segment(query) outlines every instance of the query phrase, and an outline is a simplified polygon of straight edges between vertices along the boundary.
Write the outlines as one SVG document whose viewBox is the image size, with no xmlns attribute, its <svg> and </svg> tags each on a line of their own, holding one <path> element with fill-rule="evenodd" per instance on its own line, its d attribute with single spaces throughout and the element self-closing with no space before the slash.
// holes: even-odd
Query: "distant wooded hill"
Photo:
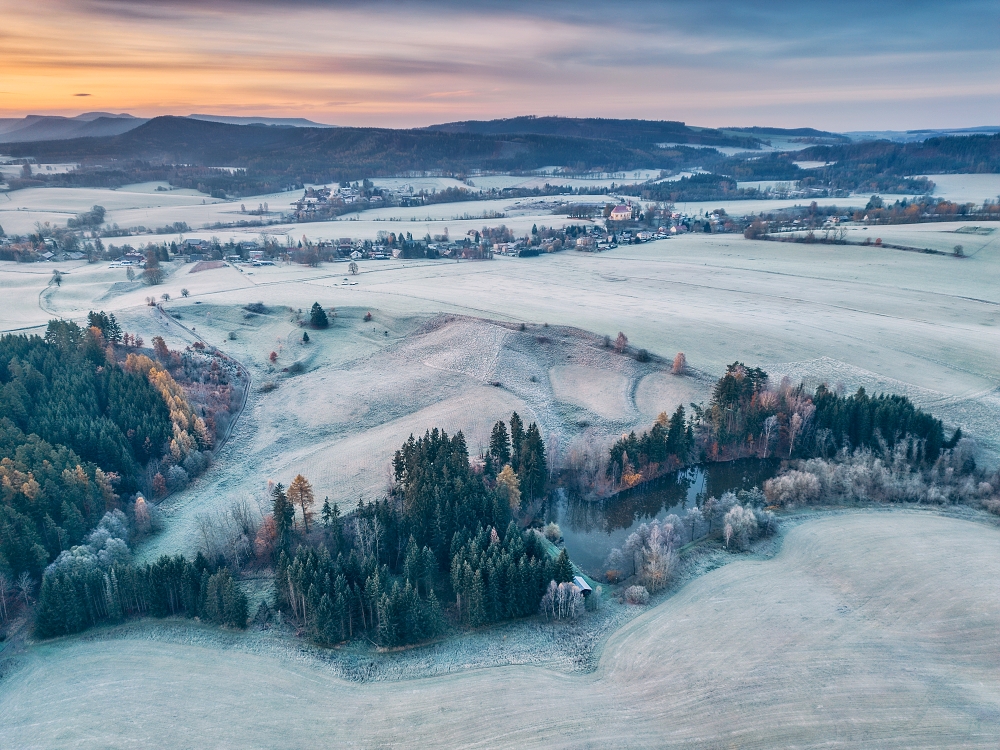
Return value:
<svg viewBox="0 0 1000 750">
<path fill-rule="evenodd" d="M 936 137 L 916 143 L 897 143 L 886 141 L 878 141 L 839 146 L 814 146 L 798 153 L 795 159 L 834 162 L 838 165 L 851 165 L 871 173 L 888 172 L 899 175 L 946 173 L 995 173 L 1000 171 L 1000 134 L 977 134 L 973 135 Z"/>
<path fill-rule="evenodd" d="M 525 116 L 521 117 L 483 121 L 464 121 L 434 125 L 424 129 L 438 132 L 489 135 L 523 135 L 528 134 L 611 140 L 636 147 L 649 148 L 662 143 L 736 147 L 752 150 L 761 148 L 761 141 L 754 137 L 727 134 L 715 129 L 689 127 L 684 122 L 624 119 L 546 117 Z"/>
<path fill-rule="evenodd" d="M 95 164 L 118 160 L 140 160 L 153 163 L 235 167 L 270 174 L 286 174 L 289 182 L 349 179 L 414 171 L 525 170 L 554 165 L 614 171 L 641 167 L 683 165 L 694 159 L 705 159 L 696 150 L 677 147 L 666 150 L 653 147 L 643 148 L 608 139 L 539 134 L 488 134 L 366 128 L 286 128 L 234 125 L 167 116 L 154 119 L 126 133 L 106 138 L 82 138 L 26 144 L 12 144 L 4 149 L 13 156 L 31 156 L 40 161 L 72 160 Z"/>
<path fill-rule="evenodd" d="M 699 167 L 716 178 L 669 186 L 653 192 L 673 195 L 677 189 L 696 189 L 699 196 L 712 185 L 728 185 L 731 180 L 780 180 L 828 190 L 919 194 L 931 190 L 932 183 L 912 176 L 953 172 L 1000 172 L 1000 135 L 935 136 L 920 143 L 873 142 L 849 144 L 835 134 L 809 129 L 746 128 L 742 133 L 689 127 L 681 122 L 540 117 L 449 123 L 421 129 L 400 130 L 375 128 L 283 127 L 232 124 L 169 116 L 159 117 L 117 135 L 5 144 L 4 151 L 15 157 L 31 157 L 41 162 L 72 161 L 84 164 L 83 169 L 67 174 L 7 179 L 13 189 L 35 185 L 110 186 L 163 178 L 180 187 L 195 187 L 221 197 L 261 194 L 307 184 L 424 172 L 461 175 L 477 171 L 528 171 L 556 165 L 577 172 L 654 168 L 675 171 Z M 760 153 L 758 136 L 836 140 L 836 145 L 815 145 L 793 153 Z M 711 146 L 747 147 L 748 152 L 726 157 Z M 825 162 L 827 166 L 802 171 L 797 161 Z M 750 197 L 724 190 L 708 197 Z M 210 167 L 238 168 L 235 173 Z"/>
</svg>

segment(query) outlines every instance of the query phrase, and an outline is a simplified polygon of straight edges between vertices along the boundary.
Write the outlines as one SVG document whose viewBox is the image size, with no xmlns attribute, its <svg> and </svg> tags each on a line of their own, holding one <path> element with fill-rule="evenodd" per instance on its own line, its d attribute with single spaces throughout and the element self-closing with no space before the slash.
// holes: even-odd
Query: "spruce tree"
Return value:
<svg viewBox="0 0 1000 750">
<path fill-rule="evenodd" d="M 506 424 L 502 421 L 498 421 L 494 426 L 491 435 L 489 447 L 489 453 L 492 458 L 495 471 L 499 471 L 506 465 L 510 463 L 511 457 L 510 438 L 509 440 Z"/>
<path fill-rule="evenodd" d="M 273 505 L 273 514 L 277 531 L 277 545 L 279 549 L 287 549 L 289 543 L 294 521 L 294 507 L 288 500 L 282 484 L 278 483 L 272 491 Z"/>
<path fill-rule="evenodd" d="M 315 301 L 310 311 L 310 323 L 313 328 L 324 329 L 329 326 L 329 322 L 328 317 L 322 307 L 318 302 Z"/>
<path fill-rule="evenodd" d="M 574 576 L 572 564 L 570 561 L 567 551 L 563 549 L 556 560 L 554 580 L 558 583 L 571 582 Z"/>
<path fill-rule="evenodd" d="M 520 472 L 520 463 L 522 443 L 524 438 L 523 422 L 517 413 L 513 411 L 510 422 L 510 464 L 515 472 Z"/>
<path fill-rule="evenodd" d="M 544 493 L 547 476 L 547 465 L 544 445 L 536 423 L 532 422 L 529 426 L 521 445 L 520 469 L 519 474 L 521 487 L 530 500 Z"/>
</svg>

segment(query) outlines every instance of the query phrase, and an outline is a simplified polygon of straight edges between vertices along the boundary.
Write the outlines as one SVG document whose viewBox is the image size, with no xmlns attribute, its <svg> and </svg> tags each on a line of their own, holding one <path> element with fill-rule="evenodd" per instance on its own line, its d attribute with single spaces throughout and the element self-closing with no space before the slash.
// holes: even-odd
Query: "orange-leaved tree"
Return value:
<svg viewBox="0 0 1000 750">
<path fill-rule="evenodd" d="M 299 474 L 293 480 L 289 486 L 287 493 L 288 500 L 294 505 L 298 505 L 302 511 L 304 528 L 307 534 L 309 530 L 309 520 L 312 514 L 311 507 L 315 501 L 313 490 L 311 485 L 303 475 Z"/>
</svg>

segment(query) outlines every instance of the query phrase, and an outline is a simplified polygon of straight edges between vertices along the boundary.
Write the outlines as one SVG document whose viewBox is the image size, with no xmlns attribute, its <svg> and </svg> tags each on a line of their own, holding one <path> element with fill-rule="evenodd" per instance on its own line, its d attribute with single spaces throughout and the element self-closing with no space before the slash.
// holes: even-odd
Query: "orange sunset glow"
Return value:
<svg viewBox="0 0 1000 750">
<path fill-rule="evenodd" d="M 808 119 L 824 126 L 845 128 L 861 125 L 860 110 L 846 111 L 846 104 L 864 107 L 864 126 L 906 127 L 920 116 L 920 125 L 951 124 L 961 119 L 986 120 L 996 111 L 1000 89 L 996 74 L 972 82 L 956 77 L 957 47 L 962 46 L 962 65 L 995 74 L 1000 63 L 995 42 L 973 27 L 952 34 L 952 22 L 944 18 L 936 43 L 929 48 L 916 21 L 890 44 L 877 39 L 877 27 L 840 13 L 832 27 L 823 10 L 753 10 L 731 4 L 638 3 L 609 20 L 602 6 L 583 2 L 560 14 L 563 4 L 486 3 L 208 3 L 39 0 L 31 3 L 3 0 L 0 36 L 0 115 L 73 114 L 83 111 L 127 111 L 140 116 L 202 112 L 306 117 L 337 124 L 411 126 L 464 117 L 484 118 L 539 113 L 680 119 L 714 126 L 752 119 L 795 125 Z M 890 64 L 898 70 L 889 81 L 876 73 Z M 764 38 L 772 27 L 783 33 Z"/>
</svg>

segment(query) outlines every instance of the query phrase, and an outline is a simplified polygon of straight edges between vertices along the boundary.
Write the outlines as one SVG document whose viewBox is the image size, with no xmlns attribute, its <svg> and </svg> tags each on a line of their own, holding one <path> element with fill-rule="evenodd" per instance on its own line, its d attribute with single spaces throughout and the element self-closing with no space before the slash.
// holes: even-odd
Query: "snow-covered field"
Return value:
<svg viewBox="0 0 1000 750">
<path fill-rule="evenodd" d="M 943 198 L 960 203 L 971 202 L 979 204 L 986 200 L 996 201 L 1000 199 L 1000 174 L 943 174 L 928 176 L 935 184 L 934 196 Z"/>
<path fill-rule="evenodd" d="M 956 245 L 961 245 L 963 253 L 970 257 L 982 252 L 988 253 L 1000 247 L 1000 223 L 968 221 L 872 226 L 845 225 L 845 240 L 852 242 L 863 242 L 867 240 L 874 244 L 879 238 L 885 243 L 920 249 L 929 249 L 952 254 Z M 836 239 L 840 230 L 832 229 L 829 237 Z M 900 252 L 897 250 L 878 250 L 872 247 L 871 252 Z M 818 229 L 815 234 L 822 239 L 824 232 Z"/>
<path fill-rule="evenodd" d="M 677 381 L 676 392 L 706 398 L 709 379 L 666 374 L 667 362 L 641 364 L 604 346 L 601 337 L 556 327 L 503 325 L 466 317 L 393 316 L 374 308 L 372 321 L 365 321 L 365 307 L 339 307 L 335 325 L 327 331 L 312 331 L 307 345 L 286 307 L 262 316 L 245 315 L 243 309 L 206 305 L 184 307 L 181 321 L 209 341 L 231 352 L 250 368 L 256 387 L 234 435 L 214 466 L 194 487 L 161 503 L 167 529 L 142 550 L 148 559 L 175 549 L 195 549 L 199 543 L 198 518 L 255 493 L 263 499 L 268 481 L 287 483 L 300 472 L 314 484 L 318 498 L 327 496 L 348 510 L 361 498 L 371 502 L 386 492 L 391 456 L 407 437 L 438 426 L 452 434 L 462 429 L 473 454 L 487 447 L 492 426 L 516 410 L 526 422 L 537 421 L 550 446 L 551 461 L 586 430 L 604 440 L 651 422 L 658 412 L 639 409 L 630 394 L 649 377 Z M 671 410 L 682 401 L 663 392 L 656 411 Z M 296 361 L 307 371 L 292 378 L 280 371 Z M 330 296 L 318 286 L 313 297 L 325 303 Z M 272 392 L 260 392 L 261 383 L 278 383 Z M 267 362 L 271 350 L 279 353 L 276 367 Z M 236 341 L 228 339 L 228 331 L 236 331 Z"/>
<path fill-rule="evenodd" d="M 28 233 L 34 230 L 36 222 L 47 222 L 65 227 L 67 221 L 78 213 L 90 210 L 93 205 L 102 205 L 107 209 L 106 222 L 128 227 L 142 225 L 150 228 L 185 221 L 192 226 L 200 226 L 213 221 L 237 221 L 239 204 L 227 203 L 190 191 L 156 192 L 141 188 L 139 190 L 87 188 L 31 188 L 0 194 L 0 224 L 8 234 Z"/>
<path fill-rule="evenodd" d="M 67 263 L 62 288 L 47 287 L 51 266 L 0 263 L 0 280 L 8 299 L 1 317 L 3 330 L 42 325 L 55 314 L 82 319 L 89 309 L 139 310 L 150 291 L 170 293 L 180 311 L 195 309 L 194 301 L 234 307 L 258 299 L 273 304 L 307 308 L 314 300 L 339 307 L 366 308 L 393 319 L 449 312 L 498 320 L 568 325 L 612 336 L 624 330 L 633 345 L 667 358 L 682 349 L 693 367 L 715 375 L 734 359 L 759 364 L 811 361 L 824 356 L 876 377 L 891 378 L 980 409 L 996 392 L 997 307 L 1000 302 L 1000 243 L 987 244 L 993 237 L 948 233 L 943 225 L 880 228 L 937 235 L 942 246 L 961 242 L 969 253 L 982 243 L 977 255 L 966 260 L 870 248 L 750 242 L 737 235 L 686 236 L 594 255 L 569 252 L 533 259 L 499 258 L 491 262 L 403 261 L 362 261 L 356 286 L 343 286 L 346 264 L 328 264 L 316 269 L 294 266 L 238 270 L 228 267 L 190 275 L 190 267 L 175 263 L 164 285 L 154 290 L 125 282 L 125 270 Z M 191 299 L 179 301 L 181 287 L 190 289 Z M 980 434 L 985 443 L 997 439 L 994 434 Z"/>
<path fill-rule="evenodd" d="M 196 547 L 198 515 L 216 510 L 241 493 L 262 494 L 268 480 L 286 482 L 300 470 L 316 484 L 318 493 L 349 506 L 384 492 L 390 455 L 409 434 L 436 426 L 465 431 L 473 452 L 486 442 L 491 423 L 514 409 L 537 422 L 561 452 L 586 429 L 607 437 L 650 423 L 658 412 L 707 399 L 710 381 L 736 360 L 809 382 L 905 393 L 982 443 L 988 464 L 1000 455 L 1000 392 L 996 367 L 1000 243 L 964 259 L 871 248 L 751 242 L 738 235 L 692 235 L 596 254 L 563 253 L 532 259 L 498 258 L 492 261 L 361 261 L 355 285 L 345 285 L 346 264 L 214 269 L 191 274 L 192 265 L 170 263 L 165 284 L 154 289 L 125 281 L 125 270 L 81 263 L 63 265 L 62 287 L 49 286 L 52 265 L 0 264 L 0 279 L 7 301 L 1 318 L 4 330 L 39 329 L 56 315 L 83 321 L 89 309 L 112 311 L 147 340 L 160 333 L 175 347 L 193 339 L 177 322 L 248 365 L 255 387 L 234 436 L 213 468 L 184 492 L 166 501 L 167 531 L 152 543 L 151 553 Z M 292 310 L 307 310 L 315 302 L 340 311 L 334 326 L 304 346 Z M 643 365 L 603 348 L 601 337 L 619 333 L 664 361 Z M 899 228 L 947 241 L 991 238 L 951 233 L 947 224 Z M 703 377 L 678 378 L 663 371 L 678 350 Z M 168 309 L 182 318 L 172 323 L 143 303 L 149 294 L 170 294 Z M 275 309 L 270 316 L 246 316 L 241 306 L 258 300 Z M 591 340 L 558 327 L 569 326 L 598 334 Z M 293 376 L 281 371 L 297 362 L 304 373 Z M 278 388 L 264 393 L 259 386 L 273 380 Z M 279 355 L 276 368 L 267 361 L 271 350 Z M 442 324 L 441 314 L 464 316 Z"/>
<path fill-rule="evenodd" d="M 33 647 L 6 664 L 0 684 L 0 717 L 5 747 L 317 747 L 691 747 L 801 747 L 838 746 L 995 748 L 1000 738 L 1000 651 L 995 647 L 1000 618 L 995 582 L 1000 574 L 1000 530 L 984 524 L 916 512 L 897 511 L 818 516 L 788 531 L 776 558 L 738 560 L 702 576 L 610 636 L 594 673 L 572 674 L 541 665 L 468 669 L 460 662 L 434 660 L 455 671 L 421 679 L 359 684 L 336 677 L 329 661 L 289 648 L 265 648 L 253 634 L 228 637 L 191 625 L 178 637 L 168 624 L 65 639 Z M 419 651 L 379 658 L 391 661 L 419 655 Z M 554 626 L 553 632 L 572 633 L 572 627 Z"/>
</svg>

